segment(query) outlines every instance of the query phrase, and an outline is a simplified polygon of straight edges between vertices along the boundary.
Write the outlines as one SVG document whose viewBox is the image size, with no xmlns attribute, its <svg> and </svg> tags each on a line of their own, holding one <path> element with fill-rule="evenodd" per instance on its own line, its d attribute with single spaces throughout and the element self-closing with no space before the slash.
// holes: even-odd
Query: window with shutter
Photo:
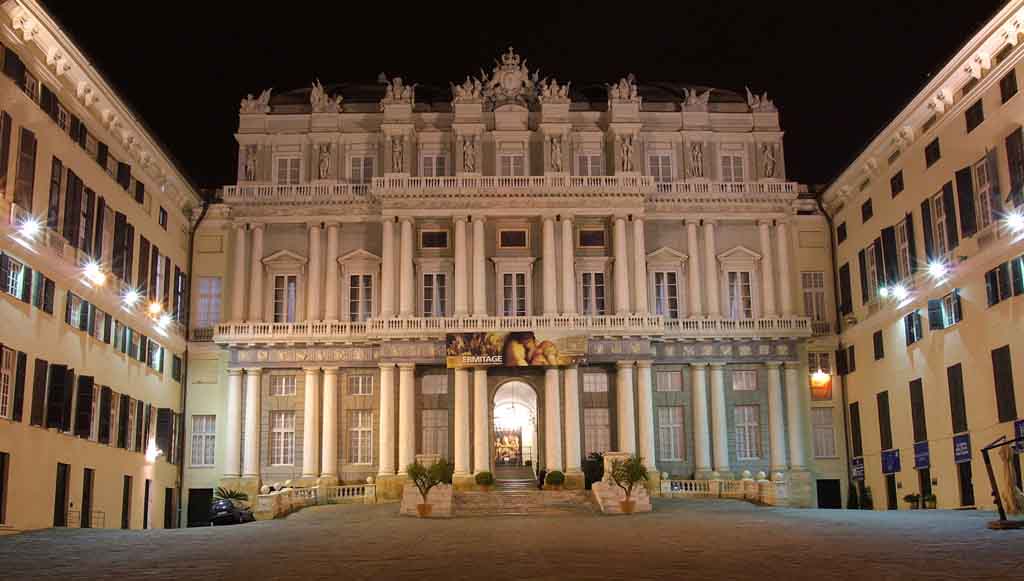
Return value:
<svg viewBox="0 0 1024 581">
<path fill-rule="evenodd" d="M 904 190 L 904 184 L 902 171 L 900 170 L 890 178 L 890 186 L 891 196 L 895 197 Z"/>
<path fill-rule="evenodd" d="M 889 398 L 887 390 L 876 395 L 881 447 L 882 450 L 887 450 L 893 448 L 892 431 L 889 404 Z"/>
<path fill-rule="evenodd" d="M 33 207 L 34 181 L 37 144 L 35 134 L 26 128 L 22 128 L 20 134 L 17 174 L 15 179 L 14 196 L 14 202 L 22 209 L 31 212 Z"/>
<path fill-rule="evenodd" d="M 0 182 L 7 183 L 8 173 L 8 161 L 10 154 L 11 137 L 12 117 L 5 111 L 0 114 Z"/>
<path fill-rule="evenodd" d="M 736 455 L 738 460 L 751 460 L 760 458 L 760 405 L 736 405 L 734 409 L 734 417 L 736 448 Z"/>
<path fill-rule="evenodd" d="M 968 421 L 966 411 L 965 398 L 963 382 L 962 365 L 958 363 L 947 368 L 947 381 L 949 393 L 952 425 L 953 433 L 961 433 L 968 431 Z"/>
<path fill-rule="evenodd" d="M 921 379 L 915 379 L 909 383 L 910 398 L 912 417 L 912 423 L 914 442 L 923 442 L 928 440 L 927 434 L 926 417 L 923 396 L 923 387 Z"/>
<path fill-rule="evenodd" d="M 1007 345 L 991 351 L 998 418 L 999 422 L 1009 422 L 1018 418 L 1015 398 L 1010 347 Z"/>
<path fill-rule="evenodd" d="M 882 330 L 874 331 L 873 337 L 874 357 L 876 361 L 884 358 L 884 342 Z"/>
<path fill-rule="evenodd" d="M 78 387 L 76 401 L 76 413 L 74 433 L 76 437 L 87 439 L 91 438 L 92 432 L 94 381 L 93 377 L 83 375 L 78 377 Z"/>
<path fill-rule="evenodd" d="M 843 314 L 852 314 L 852 296 L 849 263 L 844 263 L 839 269 L 840 301 L 840 312 Z"/>
<path fill-rule="evenodd" d="M 941 154 L 939 140 L 936 136 L 925 148 L 925 155 L 926 167 L 930 167 L 936 163 L 941 158 Z"/>
<path fill-rule="evenodd" d="M 99 443 L 107 444 L 111 444 L 111 412 L 113 394 L 112 389 L 106 386 L 102 386 L 100 392 L 100 397 L 98 413 L 98 420 L 97 439 Z"/>
<path fill-rule="evenodd" d="M 815 407 L 811 409 L 811 418 L 813 437 L 813 449 L 815 458 L 838 458 L 833 415 L 833 408 L 829 407 Z"/>
<path fill-rule="evenodd" d="M 850 415 L 851 444 L 854 458 L 863 456 L 861 425 L 861 420 L 859 412 L 859 402 L 854 402 L 849 405 Z"/>
<path fill-rule="evenodd" d="M 662 406 L 657 408 L 658 432 L 658 449 L 661 460 L 670 461 L 681 461 L 685 459 L 684 435 L 684 408 L 680 406 Z"/>
<path fill-rule="evenodd" d="M 1010 190 L 1006 199 L 1015 207 L 1021 205 L 1024 201 L 1024 134 L 1022 134 L 1022 130 L 1019 126 L 1005 139 L 1006 151 L 1010 180 Z"/>
</svg>

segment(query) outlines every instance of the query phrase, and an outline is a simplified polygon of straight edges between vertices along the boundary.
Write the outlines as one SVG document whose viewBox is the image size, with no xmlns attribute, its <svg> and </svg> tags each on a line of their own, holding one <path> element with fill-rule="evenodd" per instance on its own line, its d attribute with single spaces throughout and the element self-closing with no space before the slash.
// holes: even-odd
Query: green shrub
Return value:
<svg viewBox="0 0 1024 581">
<path fill-rule="evenodd" d="M 440 465 L 439 471 L 440 469 L 442 476 L 441 482 L 447 484 L 452 484 L 454 469 L 454 464 L 446 459 L 441 457 L 436 464 Z"/>
<path fill-rule="evenodd" d="M 488 471 L 483 471 L 475 474 L 475 481 L 477 485 L 484 486 L 489 486 L 494 485 L 495 479 L 492 473 Z"/>
<path fill-rule="evenodd" d="M 648 476 L 646 468 L 641 457 L 635 455 L 625 460 L 614 460 L 612 466 L 612 472 L 611 476 L 614 483 L 624 491 L 627 502 L 631 497 L 631 493 L 637 484 L 648 480 Z"/>
<path fill-rule="evenodd" d="M 231 500 L 248 501 L 248 497 L 247 493 L 238 490 L 225 488 L 226 487 L 218 487 L 215 492 L 215 500 Z"/>
<path fill-rule="evenodd" d="M 589 455 L 583 462 L 583 469 L 585 477 L 585 488 L 589 490 L 593 483 L 601 481 L 604 475 L 604 470 L 603 455 L 599 453 L 595 452 Z"/>
<path fill-rule="evenodd" d="M 428 468 L 417 462 L 409 464 L 406 469 L 408 477 L 411 479 L 418 489 L 425 503 L 429 492 L 433 487 L 444 482 L 444 478 L 446 477 L 447 467 L 446 463 L 439 460 L 433 464 Z"/>
<path fill-rule="evenodd" d="M 553 486 L 560 486 L 564 484 L 565 480 L 565 476 L 563 472 L 557 470 L 553 470 L 555 471 L 548 472 L 545 478 L 545 484 Z"/>
</svg>

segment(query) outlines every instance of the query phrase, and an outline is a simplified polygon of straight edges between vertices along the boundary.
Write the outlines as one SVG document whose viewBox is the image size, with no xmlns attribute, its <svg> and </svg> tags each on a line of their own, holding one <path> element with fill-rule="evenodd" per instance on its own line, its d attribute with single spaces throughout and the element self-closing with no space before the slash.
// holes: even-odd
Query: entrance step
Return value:
<svg viewBox="0 0 1024 581">
<path fill-rule="evenodd" d="M 490 492 L 456 492 L 454 496 L 454 511 L 456 517 L 471 516 L 525 516 L 548 515 L 589 514 L 596 512 L 589 491 L 538 491 L 535 486 L 531 489 L 511 490 L 500 489 Z"/>
</svg>

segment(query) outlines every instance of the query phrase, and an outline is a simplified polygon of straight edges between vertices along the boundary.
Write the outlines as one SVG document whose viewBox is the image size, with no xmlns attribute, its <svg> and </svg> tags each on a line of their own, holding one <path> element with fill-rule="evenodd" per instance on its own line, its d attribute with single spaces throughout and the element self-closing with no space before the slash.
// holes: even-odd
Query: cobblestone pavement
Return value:
<svg viewBox="0 0 1024 581">
<path fill-rule="evenodd" d="M 839 577 L 862 579 L 1024 579 L 1024 531 L 991 531 L 984 527 L 992 513 L 939 511 L 885 512 L 804 510 L 761 508 L 737 501 L 656 501 L 654 513 L 621 517 L 594 515 L 476 518 L 430 521 L 398 516 L 398 505 L 312 507 L 284 519 L 229 527 L 141 531 L 97 530 L 47 530 L 0 538 L 0 579 L 265 579 L 485 579 L 703 579 L 827 579 Z"/>
</svg>

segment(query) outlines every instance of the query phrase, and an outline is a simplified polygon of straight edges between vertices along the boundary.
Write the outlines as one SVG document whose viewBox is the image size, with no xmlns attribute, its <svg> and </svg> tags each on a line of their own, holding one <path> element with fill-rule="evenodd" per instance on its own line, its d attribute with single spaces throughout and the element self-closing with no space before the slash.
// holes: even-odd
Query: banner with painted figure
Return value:
<svg viewBox="0 0 1024 581">
<path fill-rule="evenodd" d="M 587 350 L 587 338 L 583 336 L 574 336 L 539 338 L 531 331 L 523 332 L 480 332 L 447 334 L 446 339 L 447 368 L 494 366 L 514 367 L 519 366 L 563 366 L 578 363 L 585 357 Z"/>
</svg>

